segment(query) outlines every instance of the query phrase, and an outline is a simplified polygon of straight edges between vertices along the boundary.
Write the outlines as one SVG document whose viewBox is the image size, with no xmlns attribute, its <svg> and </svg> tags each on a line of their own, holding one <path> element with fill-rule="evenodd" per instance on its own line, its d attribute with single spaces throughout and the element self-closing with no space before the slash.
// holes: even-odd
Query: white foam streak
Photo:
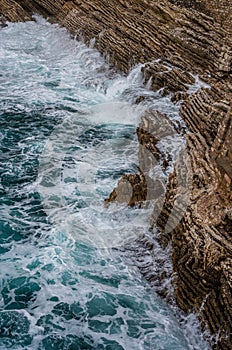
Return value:
<svg viewBox="0 0 232 350">
<path fill-rule="evenodd" d="M 2 230 L 9 233 L 1 247 L 7 250 L 2 254 L 1 283 L 2 298 L 1 307 L 9 308 L 10 312 L 23 314 L 30 324 L 29 334 L 33 337 L 31 344 L 27 345 L 28 350 L 36 350 L 47 337 L 57 335 L 66 339 L 70 334 L 81 337 L 88 336 L 93 337 L 93 349 L 104 343 L 103 339 L 116 342 L 126 350 L 153 350 L 155 343 L 160 349 L 175 350 L 193 349 L 172 311 L 142 279 L 129 254 L 121 252 L 119 248 L 148 232 L 150 209 L 138 210 L 116 205 L 104 208 L 104 200 L 116 184 L 122 173 L 136 172 L 137 154 L 136 128 L 142 115 L 147 108 L 154 108 L 166 113 L 174 120 L 178 120 L 178 108 L 171 104 L 169 98 L 160 98 L 157 93 L 148 90 L 142 85 L 141 66 L 135 67 L 127 77 L 113 73 L 97 51 L 71 39 L 66 30 L 51 24 L 36 16 L 36 22 L 12 23 L 0 30 L 0 95 L 0 110 L 5 118 L 11 116 L 9 128 L 2 130 L 0 139 L 9 151 L 3 155 L 5 168 L 1 180 L 7 179 L 11 185 L 6 191 L 0 217 L 4 220 Z M 168 152 L 173 149 L 173 158 L 183 140 L 179 137 L 160 142 L 163 151 Z M 141 95 L 149 96 L 150 100 L 135 107 L 132 103 Z M 198 325 L 193 325 L 191 337 L 199 338 Z M 30 180 L 15 185 L 13 174 L 19 181 L 27 175 Z M 19 300 L 26 305 L 21 311 L 14 308 Z M 8 139 L 8 133 L 18 133 L 16 138 Z M 30 295 L 30 283 L 34 283 L 35 292 Z M 206 345 L 201 340 L 199 349 L 207 349 Z M 36 180 L 33 171 L 38 166 L 38 177 Z M 158 246 L 152 258 L 156 261 L 155 253 L 161 254 Z M 19 349 L 21 345 L 15 343 L 11 349 Z M 18 291 L 25 288 L 23 298 Z M 145 263 L 151 263 L 148 257 Z M 187 321 L 185 329 L 190 327 Z"/>
</svg>

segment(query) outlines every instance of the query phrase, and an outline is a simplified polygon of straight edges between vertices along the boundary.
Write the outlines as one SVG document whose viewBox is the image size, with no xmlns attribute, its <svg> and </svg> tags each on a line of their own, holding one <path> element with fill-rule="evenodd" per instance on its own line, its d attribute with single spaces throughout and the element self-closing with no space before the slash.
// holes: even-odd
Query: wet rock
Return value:
<svg viewBox="0 0 232 350">
<path fill-rule="evenodd" d="M 178 68 L 174 68 L 169 66 L 166 66 L 157 62 L 152 62 L 150 63 L 146 63 L 142 69 L 144 77 L 144 82 L 149 85 L 152 90 L 156 91 L 161 90 L 161 95 L 165 96 L 171 93 L 176 93 L 177 91 L 181 91 L 186 92 L 191 84 L 192 85 L 195 81 L 194 77 L 190 73 L 182 71 Z"/>
<path fill-rule="evenodd" d="M 138 127 L 140 174 L 126 175 L 120 180 L 118 193 L 113 191 L 109 201 L 119 196 L 119 200 L 133 206 L 148 200 L 154 200 L 154 210 L 151 220 L 151 225 L 158 224 L 162 233 L 160 240 L 165 244 L 172 243 L 172 254 L 175 292 L 178 303 L 185 311 L 196 310 L 202 323 L 208 326 L 212 334 L 217 334 L 218 340 L 213 349 L 222 350 L 231 349 L 232 317 L 232 269 L 231 220 L 232 187 L 231 170 L 232 158 L 231 154 L 232 48 L 231 32 L 232 28 L 231 14 L 232 2 L 228 0 L 204 0 L 200 1 L 178 0 L 147 1 L 143 0 L 75 0 L 71 1 L 61 0 L 23 0 L 0 0 L 0 14 L 3 22 L 10 21 L 30 20 L 33 13 L 38 13 L 66 27 L 74 36 L 79 37 L 88 44 L 94 38 L 96 48 L 103 54 L 121 71 L 128 72 L 134 64 L 142 63 L 145 82 L 153 89 L 160 90 L 165 95 L 172 93 L 174 102 L 183 100 L 180 113 L 189 130 L 185 151 L 180 156 L 166 186 L 166 193 L 162 195 L 162 180 L 148 176 L 148 169 L 163 161 L 158 145 L 159 134 L 150 120 L 147 124 L 146 115 Z M 196 74 L 209 84 L 211 88 L 202 88 L 189 97 L 186 93 Z M 160 127 L 160 136 L 166 130 Z M 157 193 L 162 200 L 156 200 Z M 154 181 L 159 181 L 157 188 Z"/>
<path fill-rule="evenodd" d="M 191 168 L 185 167 L 191 179 L 191 188 L 187 197 L 183 197 L 179 181 L 178 168 L 177 164 L 167 187 L 166 198 L 161 213 L 158 218 L 157 223 L 161 230 L 165 233 L 166 243 L 171 241 L 173 248 L 172 254 L 173 266 L 173 272 L 178 276 L 175 280 L 175 290 L 178 303 L 186 311 L 196 309 L 200 311 L 200 319 L 205 320 L 212 333 L 217 333 L 219 338 L 214 347 L 218 349 L 229 349 L 231 342 L 231 322 L 232 280 L 232 257 L 231 224 L 230 213 L 232 206 L 231 166 L 232 162 L 231 153 L 231 142 L 232 138 L 231 127 L 232 120 L 230 103 L 232 95 L 220 89 L 201 89 L 183 103 L 180 113 L 191 131 L 187 139 L 187 152 Z M 186 213 L 181 212 L 177 202 L 181 195 L 183 204 L 187 207 Z"/>
<path fill-rule="evenodd" d="M 158 111 L 152 110 L 148 110 L 142 118 L 138 128 L 137 129 L 137 133 L 139 144 L 139 151 L 138 155 L 139 161 L 139 166 L 141 170 L 145 173 L 149 173 L 150 171 L 159 161 L 165 170 L 170 163 L 171 157 L 161 151 L 158 145 L 159 141 L 166 137 L 176 135 L 176 129 L 172 123 L 166 115 Z"/>
<path fill-rule="evenodd" d="M 231 39 L 222 28 L 213 18 L 192 10 L 188 10 L 171 4 L 167 1 L 148 2 L 144 0 L 121 0 L 116 3 L 112 0 L 72 1 L 59 0 L 55 2 L 51 0 L 19 1 L 0 0 L 0 13 L 8 20 L 25 20 L 30 17 L 32 13 L 39 13 L 64 26 L 75 36 L 80 36 L 87 44 L 95 37 L 95 45 L 98 50 L 107 56 L 112 63 L 121 70 L 126 72 L 137 63 L 153 62 L 147 65 L 158 66 L 153 61 L 161 58 L 165 65 L 169 64 L 176 67 L 168 73 L 166 67 L 162 79 L 159 73 L 156 78 L 158 85 L 163 84 L 170 80 L 170 87 L 176 89 L 173 78 L 175 74 L 179 82 L 183 79 L 181 85 L 185 84 L 188 73 L 184 76 L 184 72 L 198 73 L 209 72 L 216 77 L 231 73 Z"/>
<path fill-rule="evenodd" d="M 147 195 L 147 185 L 145 177 L 143 174 L 124 174 L 119 181 L 117 186 L 112 192 L 108 198 L 104 200 L 106 205 L 113 202 L 126 204 L 131 207 L 135 206 L 140 207 L 146 201 Z"/>
<path fill-rule="evenodd" d="M 174 93 L 171 98 L 171 100 L 173 103 L 177 103 L 181 101 L 186 100 L 189 96 L 189 94 L 185 92 L 181 92 L 179 91 L 175 93 Z"/>
<path fill-rule="evenodd" d="M 156 174 L 157 173 L 151 174 L 157 164 L 161 164 L 164 170 L 168 166 L 171 160 L 168 156 L 159 150 L 158 142 L 165 137 L 177 134 L 176 131 L 172 123 L 165 114 L 160 113 L 159 111 L 149 110 L 145 114 L 141 119 L 141 121 L 137 130 L 137 134 L 139 143 L 138 160 L 140 174 L 124 174 L 119 181 L 117 186 L 105 201 L 105 203 L 115 202 L 127 204 L 132 207 L 136 206 L 138 207 L 152 205 L 164 195 L 165 189 L 164 179 Z"/>
</svg>

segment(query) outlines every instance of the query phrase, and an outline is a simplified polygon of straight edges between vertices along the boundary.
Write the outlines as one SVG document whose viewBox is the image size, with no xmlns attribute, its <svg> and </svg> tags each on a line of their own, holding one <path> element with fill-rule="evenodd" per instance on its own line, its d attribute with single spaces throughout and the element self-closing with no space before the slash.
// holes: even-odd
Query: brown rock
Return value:
<svg viewBox="0 0 232 350">
<path fill-rule="evenodd" d="M 188 90 L 189 86 L 193 84 L 195 80 L 191 74 L 183 71 L 178 68 L 169 67 L 164 65 L 157 62 L 152 62 L 150 63 L 146 63 L 142 69 L 144 76 L 144 81 L 147 85 L 149 83 L 150 88 L 155 91 L 160 90 L 163 96 L 180 91 L 186 92 Z"/>
<path fill-rule="evenodd" d="M 10 0 L 0 0 L 0 16 L 2 16 L 2 21 L 4 22 L 5 20 L 12 21 L 27 21 L 32 19 L 30 14 L 26 11 L 24 9 L 19 3 L 18 1 Z"/>
<path fill-rule="evenodd" d="M 221 349 L 229 349 L 231 342 L 230 336 L 231 332 L 232 262 L 232 245 L 231 234 L 232 222 L 228 214 L 232 209 L 231 165 L 231 112 L 230 101 L 232 96 L 216 89 L 208 90 L 202 89 L 185 101 L 181 108 L 181 114 L 192 134 L 189 134 L 187 141 L 187 149 L 191 165 L 192 179 L 192 188 L 188 196 L 188 209 L 181 220 L 173 221 L 176 217 L 175 205 L 181 194 L 181 187 L 178 183 L 179 178 L 177 168 L 170 179 L 167 189 L 166 198 L 162 211 L 157 221 L 158 226 L 167 234 L 173 245 L 172 257 L 173 261 L 173 270 L 178 276 L 174 282 L 178 304 L 187 311 L 194 309 L 200 310 L 202 320 L 206 320 L 212 333 L 219 333 L 219 340 L 214 348 Z"/>
<path fill-rule="evenodd" d="M 105 201 L 106 205 L 112 202 L 114 202 L 126 204 L 131 207 L 137 206 L 141 206 L 146 200 L 147 196 L 147 186 L 145 176 L 142 174 L 130 174 L 126 175 L 123 175 L 121 179 L 119 181 L 117 186 L 112 192 L 109 197 L 110 198 L 105 199 Z"/>
<path fill-rule="evenodd" d="M 125 175 L 119 184 L 120 190 L 112 193 L 111 200 L 119 196 L 120 201 L 133 205 L 144 202 L 144 198 L 155 200 L 154 212 L 151 219 L 153 226 L 156 222 L 163 232 L 163 243 L 171 241 L 173 247 L 172 254 L 176 296 L 179 304 L 184 310 L 198 310 L 203 325 L 207 324 L 212 334 L 217 334 L 219 339 L 214 349 L 222 350 L 231 349 L 232 319 L 232 280 L 231 205 L 232 199 L 231 176 L 231 132 L 232 70 L 231 11 L 232 5 L 230 0 L 204 0 L 200 1 L 180 0 L 117 0 L 75 0 L 71 1 L 61 0 L 20 0 L 16 1 L 0 0 L 0 14 L 3 22 L 8 21 L 30 20 L 33 13 L 39 13 L 64 26 L 74 35 L 80 36 L 87 44 L 95 37 L 95 46 L 103 54 L 121 71 L 126 72 L 137 63 L 143 63 L 144 80 L 155 90 L 162 90 L 163 94 L 174 93 L 174 100 L 184 96 L 180 114 L 189 129 L 186 150 L 180 156 L 173 173 L 169 177 L 165 197 L 159 194 L 160 201 L 156 201 L 155 179 L 150 179 L 147 174 L 149 168 L 162 159 L 158 146 L 159 137 L 149 120 L 148 127 L 140 125 L 138 129 L 138 136 L 140 143 L 139 158 L 141 162 L 141 174 Z M 209 84 L 211 88 L 202 88 L 191 96 L 184 95 L 196 74 Z M 141 123 L 147 123 L 146 116 Z"/>
<path fill-rule="evenodd" d="M 156 177 L 151 178 L 150 171 L 159 161 L 163 166 L 164 169 L 169 165 L 170 159 L 160 152 L 159 147 L 157 147 L 157 143 L 164 137 L 177 134 L 173 125 L 166 115 L 159 112 L 150 110 L 146 112 L 145 116 L 142 117 L 139 127 L 137 129 L 137 133 L 139 144 L 138 160 L 140 175 L 134 174 L 123 175 L 119 181 L 117 186 L 106 200 L 106 203 L 115 202 L 122 203 L 126 203 L 130 206 L 141 206 L 149 203 L 149 205 L 163 196 L 164 192 L 164 180 Z"/>
</svg>

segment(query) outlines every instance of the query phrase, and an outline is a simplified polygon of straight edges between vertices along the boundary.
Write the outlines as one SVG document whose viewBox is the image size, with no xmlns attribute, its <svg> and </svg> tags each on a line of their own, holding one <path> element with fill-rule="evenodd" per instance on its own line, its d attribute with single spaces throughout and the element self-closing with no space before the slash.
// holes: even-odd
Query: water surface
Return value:
<svg viewBox="0 0 232 350">
<path fill-rule="evenodd" d="M 136 67 L 127 77 L 114 73 L 97 51 L 71 39 L 67 31 L 38 18 L 36 22 L 11 24 L 0 30 L 0 141 L 1 155 L 0 170 L 1 174 L 0 193 L 1 197 L 0 234 L 1 279 L 0 318 L 0 349 L 105 349 L 109 350 L 154 349 L 162 350 L 207 349 L 199 333 L 199 327 L 194 316 L 181 325 L 174 312 L 142 278 L 128 255 L 120 249 L 124 242 L 138 237 L 149 229 L 149 209 L 140 210 L 117 207 L 105 208 L 104 201 L 123 173 L 137 171 L 136 140 L 136 127 L 147 105 L 136 107 L 132 104 L 141 93 L 149 96 L 151 105 L 166 112 L 175 119 L 179 114 L 168 98 L 162 98 L 142 86 L 140 67 Z M 183 140 L 178 136 L 166 147 L 177 150 Z"/>
</svg>

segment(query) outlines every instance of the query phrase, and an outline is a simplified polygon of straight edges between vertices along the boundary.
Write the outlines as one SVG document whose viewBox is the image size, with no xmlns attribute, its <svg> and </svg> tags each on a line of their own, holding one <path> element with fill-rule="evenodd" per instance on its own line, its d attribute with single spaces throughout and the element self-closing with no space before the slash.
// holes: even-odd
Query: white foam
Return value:
<svg viewBox="0 0 232 350">
<path fill-rule="evenodd" d="M 120 245 L 135 237 L 140 237 L 149 227 L 149 210 L 133 210 L 115 205 L 106 210 L 103 204 L 104 196 L 112 190 L 120 176 L 115 177 L 115 173 L 119 170 L 136 170 L 136 128 L 139 118 L 147 107 L 152 107 L 177 116 L 177 110 L 170 102 L 169 98 L 162 98 L 142 86 L 140 66 L 136 67 L 126 78 L 113 73 L 97 51 L 71 39 L 66 30 L 50 24 L 40 17 L 36 17 L 37 22 L 13 23 L 0 31 L 0 93 L 5 97 L 0 102 L 0 109 L 6 113 L 36 113 L 28 123 L 32 123 L 37 113 L 51 119 L 51 132 L 49 136 L 43 118 L 34 135 L 29 133 L 16 146 L 12 143 L 12 156 L 15 161 L 6 160 L 7 176 L 17 172 L 23 176 L 26 165 L 41 153 L 38 179 L 9 189 L 9 198 L 23 198 L 11 204 L 5 200 L 0 216 L 8 223 L 13 235 L 19 231 L 22 235 L 18 242 L 13 239 L 3 246 L 9 250 L 2 254 L 1 286 L 9 300 L 1 299 L 1 307 L 7 306 L 16 301 L 17 287 L 9 287 L 11 281 L 24 276 L 28 282 L 38 283 L 39 289 L 22 312 L 30 323 L 30 334 L 33 338 L 32 344 L 26 347 L 31 350 L 38 349 L 39 345 L 46 337 L 45 326 L 51 327 L 48 333 L 65 337 L 69 334 L 93 336 L 95 347 L 102 342 L 102 337 L 116 341 L 125 349 L 153 349 L 153 344 L 160 342 L 165 349 L 194 349 L 190 340 L 180 326 L 172 311 L 142 279 L 128 254 L 120 252 Z M 88 306 L 95 296 L 104 299 L 115 310 L 115 314 L 90 316 Z M 83 311 L 83 317 L 66 319 L 61 315 L 55 314 L 54 309 L 62 302 L 71 306 L 78 301 Z M 30 212 L 35 206 L 30 196 L 36 196 L 36 190 L 40 191 L 47 217 L 37 221 Z M 110 327 L 115 326 L 117 331 L 94 331 L 92 321 L 110 321 Z M 141 93 L 153 99 L 151 103 L 134 107 L 132 103 Z M 192 327 L 191 337 L 199 339 L 199 328 L 190 320 L 183 328 Z M 130 321 L 137 330 L 137 338 L 131 335 Z M 46 325 L 40 320 L 47 316 L 53 318 Z M 22 163 L 15 152 L 21 149 Z M 206 349 L 204 342 L 200 340 L 199 349 Z M 15 344 L 11 349 L 18 349 L 21 345 Z M 117 319 L 121 320 L 122 324 L 116 327 Z M 173 147 L 180 143 L 173 140 Z"/>
</svg>

